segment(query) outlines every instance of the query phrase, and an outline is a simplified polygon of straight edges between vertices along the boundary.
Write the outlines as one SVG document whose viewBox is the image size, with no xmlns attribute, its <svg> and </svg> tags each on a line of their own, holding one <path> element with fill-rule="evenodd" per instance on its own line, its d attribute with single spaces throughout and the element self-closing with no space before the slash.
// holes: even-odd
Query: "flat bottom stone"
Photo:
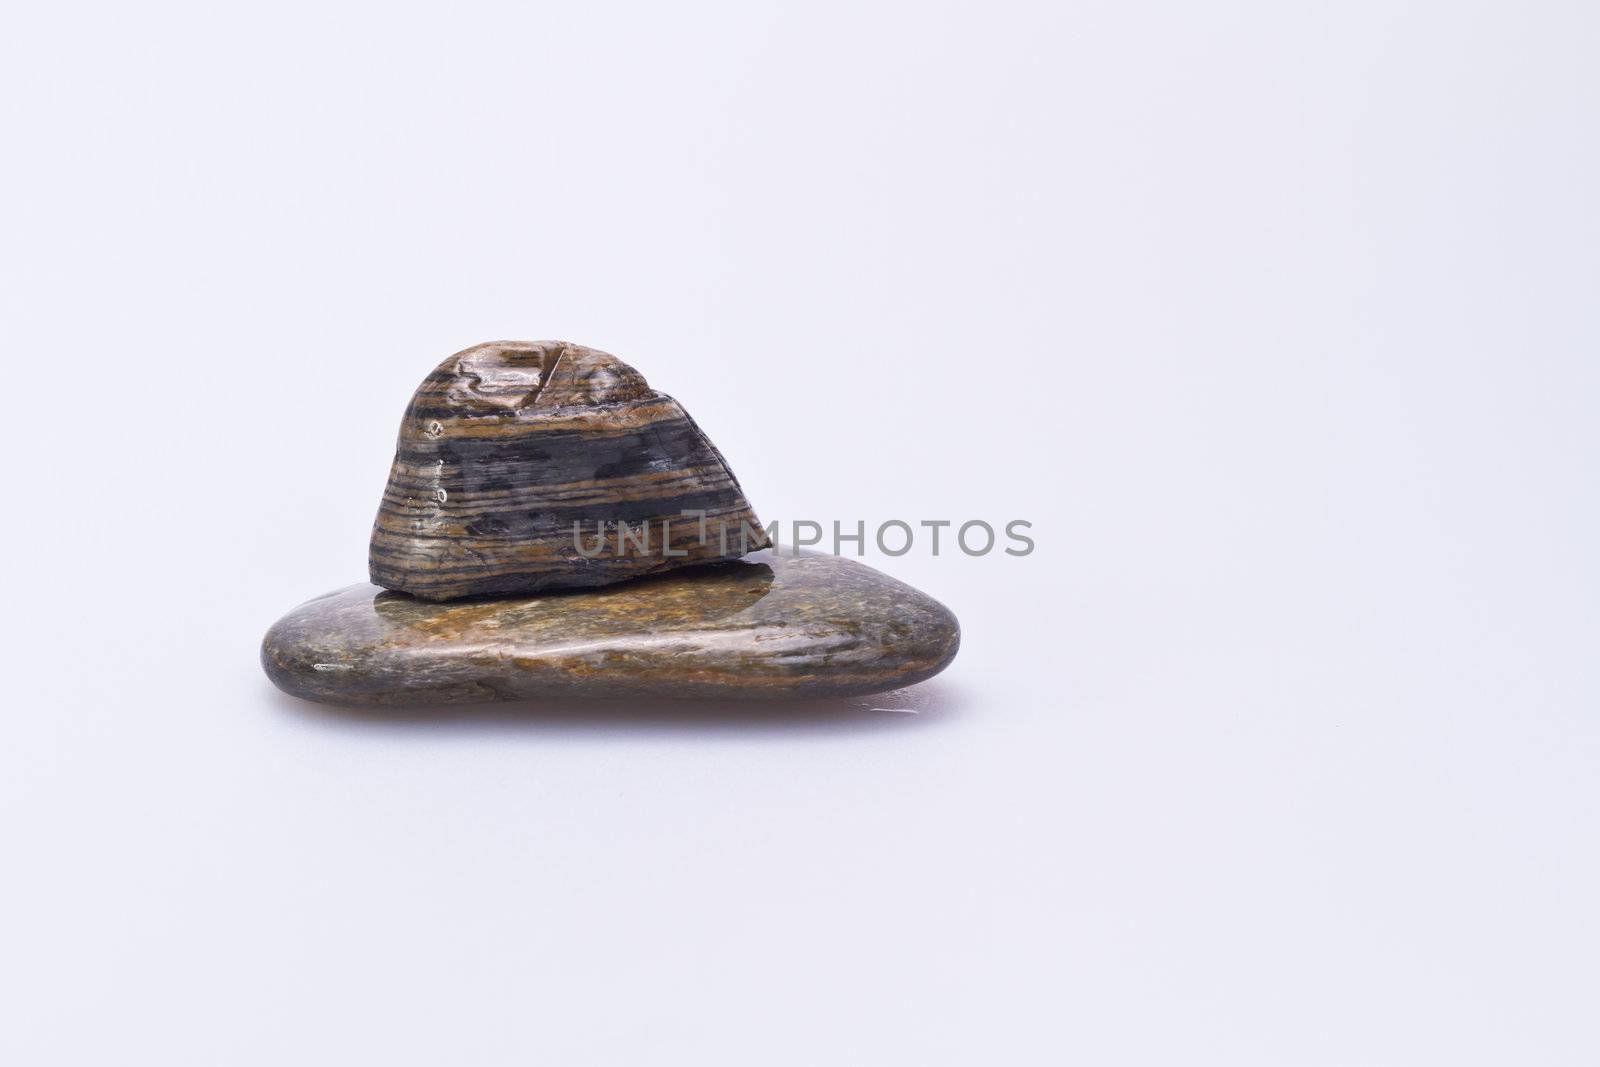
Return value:
<svg viewBox="0 0 1600 1067">
<path fill-rule="evenodd" d="M 934 676 L 952 660 L 959 646 L 959 625 L 953 614 L 936 600 L 863 564 L 825 554 L 785 555 L 766 550 L 737 561 L 683 570 L 597 589 L 433 604 L 362 582 L 305 603 L 274 624 L 263 641 L 262 662 L 273 683 L 294 696 L 327 703 L 358 705 L 441 704 L 582 697 L 815 699 L 859 695 L 907 686 Z"/>
</svg>

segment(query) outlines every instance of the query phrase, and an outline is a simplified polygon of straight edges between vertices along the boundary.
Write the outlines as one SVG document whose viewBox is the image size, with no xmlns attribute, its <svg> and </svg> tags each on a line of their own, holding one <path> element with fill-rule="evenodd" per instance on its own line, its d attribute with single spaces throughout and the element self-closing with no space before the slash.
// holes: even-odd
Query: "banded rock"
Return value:
<svg viewBox="0 0 1600 1067">
<path fill-rule="evenodd" d="M 604 585 L 681 566 L 731 559 L 768 546 L 768 541 L 727 462 L 677 401 L 651 389 L 641 374 L 615 356 L 575 344 L 548 342 L 486 342 L 450 356 L 420 384 L 402 420 L 394 461 L 370 541 L 369 577 L 377 585 L 431 601 Z"/>
</svg>

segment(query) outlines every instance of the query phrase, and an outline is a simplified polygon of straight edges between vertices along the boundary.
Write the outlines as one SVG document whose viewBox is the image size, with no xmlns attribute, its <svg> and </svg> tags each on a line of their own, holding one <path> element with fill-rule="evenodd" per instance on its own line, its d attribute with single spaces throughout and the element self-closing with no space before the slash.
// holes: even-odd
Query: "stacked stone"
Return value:
<svg viewBox="0 0 1600 1067">
<path fill-rule="evenodd" d="M 948 609 L 924 594 L 858 563 L 820 555 L 780 555 L 768 539 L 726 461 L 677 401 L 651 389 L 640 373 L 610 354 L 563 342 L 493 342 L 455 353 L 423 380 L 406 411 L 368 552 L 371 584 L 361 583 L 302 604 L 270 628 L 261 657 L 271 681 L 297 697 L 337 704 L 437 704 L 560 697 L 817 698 L 863 694 L 914 684 L 944 669 L 959 648 L 959 625 Z"/>
</svg>

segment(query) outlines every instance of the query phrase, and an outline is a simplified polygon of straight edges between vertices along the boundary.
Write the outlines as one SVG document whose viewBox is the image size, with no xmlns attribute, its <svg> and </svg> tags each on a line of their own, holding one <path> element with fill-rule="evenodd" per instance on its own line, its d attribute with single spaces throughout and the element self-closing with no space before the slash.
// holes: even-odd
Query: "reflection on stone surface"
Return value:
<svg viewBox="0 0 1600 1067">
<path fill-rule="evenodd" d="M 583 592 L 554 592 L 501 599 L 430 603 L 362 583 L 306 603 L 275 624 L 263 643 L 262 660 L 275 685 L 294 695 L 324 702 L 354 704 L 432 704 L 567 697 L 812 698 L 870 693 L 909 685 L 938 673 L 953 658 L 959 643 L 959 625 L 948 610 L 927 595 L 859 563 L 824 555 L 787 556 L 764 550 L 743 561 L 709 565 Z"/>
</svg>

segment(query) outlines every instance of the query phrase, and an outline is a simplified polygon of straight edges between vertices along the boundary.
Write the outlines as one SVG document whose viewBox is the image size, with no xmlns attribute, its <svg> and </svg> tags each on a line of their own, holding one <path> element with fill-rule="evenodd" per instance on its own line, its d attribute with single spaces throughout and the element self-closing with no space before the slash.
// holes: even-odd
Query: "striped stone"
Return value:
<svg viewBox="0 0 1600 1067">
<path fill-rule="evenodd" d="M 639 372 L 610 354 L 562 342 L 490 342 L 456 353 L 441 364 L 419 386 L 402 420 L 393 466 L 375 523 L 369 553 L 370 577 L 375 585 L 434 601 L 606 584 L 687 565 L 731 559 L 768 546 L 767 538 L 726 461 L 676 400 L 651 389 Z"/>
</svg>

